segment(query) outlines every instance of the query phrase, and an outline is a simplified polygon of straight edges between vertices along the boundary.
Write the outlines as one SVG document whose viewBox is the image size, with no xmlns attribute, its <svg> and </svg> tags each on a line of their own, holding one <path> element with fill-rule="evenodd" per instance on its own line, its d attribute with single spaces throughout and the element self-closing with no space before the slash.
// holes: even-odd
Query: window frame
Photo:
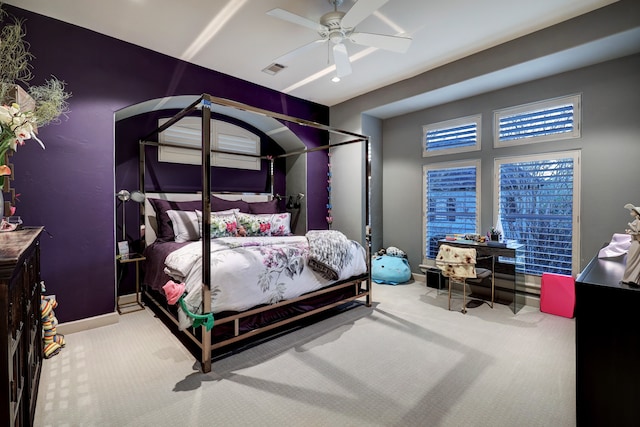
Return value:
<svg viewBox="0 0 640 427">
<path fill-rule="evenodd" d="M 581 195 L 581 150 L 552 152 L 524 155 L 495 158 L 494 163 L 493 186 L 493 218 L 497 221 L 500 211 L 500 165 L 512 163 L 543 161 L 558 159 L 569 158 L 573 158 L 573 183 L 572 216 L 572 241 L 571 273 L 574 277 L 579 273 L 580 259 L 580 217 Z M 539 283 L 540 276 L 533 274 L 526 274 L 526 283 Z"/>
<path fill-rule="evenodd" d="M 422 126 L 422 157 L 429 157 L 478 151 L 482 150 L 481 149 L 482 121 L 482 114 L 476 114 L 469 116 L 447 120 Z M 456 147 L 429 151 L 427 144 L 427 133 L 431 130 L 452 128 L 473 123 L 475 123 L 476 127 L 476 142 L 474 146 Z"/>
<path fill-rule="evenodd" d="M 493 144 L 494 148 L 498 148 L 539 143 L 562 140 L 580 138 L 581 136 L 581 99 L 582 95 L 580 93 L 524 104 L 505 108 L 498 110 L 494 110 L 494 119 Z M 557 133 L 546 135 L 530 137 L 525 137 L 504 141 L 500 141 L 500 121 L 502 118 L 524 113 L 533 112 L 560 106 L 566 104 L 573 104 L 574 117 L 573 115 L 574 128 L 571 132 Z"/>
<path fill-rule="evenodd" d="M 435 259 L 429 257 L 427 246 L 427 236 L 428 232 L 427 227 L 427 216 L 429 211 L 428 202 L 427 173 L 431 170 L 439 170 L 460 168 L 471 167 L 475 167 L 476 171 L 476 183 L 475 202 L 476 206 L 475 219 L 475 232 L 477 233 L 480 227 L 481 209 L 481 201 L 480 197 L 481 183 L 481 159 L 471 159 L 469 160 L 462 160 L 458 161 L 442 162 L 426 164 L 422 166 L 422 259 L 425 264 L 433 263 Z"/>
</svg>

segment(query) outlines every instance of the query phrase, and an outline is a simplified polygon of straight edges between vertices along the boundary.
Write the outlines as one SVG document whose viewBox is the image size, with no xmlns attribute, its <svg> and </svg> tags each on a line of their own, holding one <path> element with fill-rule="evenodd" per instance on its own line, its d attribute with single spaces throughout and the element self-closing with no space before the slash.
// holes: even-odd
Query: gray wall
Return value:
<svg viewBox="0 0 640 427">
<path fill-rule="evenodd" d="M 556 151 L 579 148 L 582 152 L 582 164 L 580 236 L 580 270 L 614 232 L 622 231 L 629 218 L 624 203 L 640 203 L 640 192 L 634 186 L 640 175 L 635 165 L 640 157 L 639 125 L 637 118 L 640 75 L 638 31 L 640 27 L 640 1 L 622 0 L 613 4 L 565 22 L 473 55 L 331 107 L 331 125 L 372 136 L 374 149 L 373 163 L 372 222 L 376 225 L 373 236 L 382 235 L 381 247 L 396 246 L 408 252 L 412 270 L 416 273 L 422 260 L 422 166 L 427 160 L 421 157 L 422 125 L 483 112 L 482 191 L 482 209 L 481 226 L 484 230 L 493 223 L 492 169 L 494 156 L 517 155 L 542 150 Z M 575 93 L 583 93 L 583 126 L 581 139 L 496 150 L 492 148 L 492 110 Z M 333 170 L 349 178 L 334 185 L 334 194 L 340 193 L 345 205 L 334 203 L 334 217 L 350 216 L 356 218 L 344 222 L 349 236 L 360 233 L 363 214 L 347 204 L 349 196 L 362 198 L 361 164 L 362 154 L 354 151 L 345 154 L 338 166 L 345 170 Z M 510 80 L 511 87 L 497 90 L 480 88 L 472 83 L 503 70 L 525 69 L 535 63 L 541 66 L 537 80 Z M 564 52 L 589 52 L 590 43 L 609 46 L 610 55 L 599 64 L 573 70 L 570 62 L 557 63 Z M 384 115 L 384 107 L 425 95 L 423 100 L 431 104 L 423 110 L 391 117 Z M 456 101 L 433 101 L 444 89 L 462 87 L 474 92 L 455 96 Z M 630 46 L 621 47 L 621 40 L 632 32 L 635 38 Z M 445 156 L 440 160 L 469 159 L 472 155 Z M 556 73 L 545 70 L 544 66 L 560 68 Z"/>
<path fill-rule="evenodd" d="M 638 159 L 640 159 L 640 124 L 637 113 L 640 109 L 640 54 L 616 60 L 428 109 L 383 121 L 383 201 L 382 206 L 384 246 L 397 246 L 408 252 L 412 270 L 417 271 L 422 258 L 422 166 L 428 163 L 466 159 L 481 158 L 481 231 L 486 231 L 496 221 L 493 217 L 493 158 L 554 151 L 581 150 L 582 162 L 580 235 L 581 239 L 579 271 L 595 255 L 602 244 L 609 241 L 614 232 L 623 232 L 629 218 L 628 211 L 622 207 L 627 203 L 640 204 Z M 582 137 L 576 139 L 493 149 L 493 110 L 566 95 L 582 92 Z M 470 115 L 482 112 L 482 151 L 462 154 L 422 158 L 422 125 Z"/>
</svg>

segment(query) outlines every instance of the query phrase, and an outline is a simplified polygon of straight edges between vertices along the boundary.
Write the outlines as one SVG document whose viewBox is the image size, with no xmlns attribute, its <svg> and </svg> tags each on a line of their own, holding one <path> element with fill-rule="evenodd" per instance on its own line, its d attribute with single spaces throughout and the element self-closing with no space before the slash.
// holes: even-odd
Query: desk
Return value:
<svg viewBox="0 0 640 427">
<path fill-rule="evenodd" d="M 640 288 L 633 288 L 628 285 L 620 283 L 624 273 L 626 264 L 626 254 L 616 257 L 599 259 L 596 255 L 576 279 L 576 309 L 575 313 L 576 341 L 576 413 L 578 426 L 638 426 L 638 396 L 640 396 L 640 365 L 637 360 L 640 353 L 640 335 L 638 331 L 638 308 L 640 304 Z"/>
<path fill-rule="evenodd" d="M 504 247 L 500 246 L 493 246 L 487 243 L 481 243 L 470 240 L 459 240 L 451 241 L 444 239 L 438 240 L 438 246 L 444 244 L 457 247 L 468 248 L 474 248 L 478 257 L 491 256 L 495 256 L 495 269 L 494 273 L 505 274 L 513 277 L 513 287 L 496 286 L 496 289 L 508 292 L 512 294 L 512 299 L 509 304 L 514 314 L 518 312 L 525 304 L 524 287 L 524 244 L 510 243 Z"/>
<path fill-rule="evenodd" d="M 119 314 L 127 313 L 144 309 L 143 305 L 140 298 L 140 287 L 139 283 L 140 279 L 140 275 L 139 266 L 140 262 L 147 260 L 143 255 L 134 253 L 135 254 L 128 254 L 127 258 L 119 257 L 118 262 L 124 267 L 125 264 L 131 263 L 135 263 L 135 273 L 136 293 L 136 297 L 135 301 L 127 303 L 120 304 L 120 295 L 117 296 L 117 309 Z M 123 307 L 127 309 L 126 311 L 123 311 Z M 134 307 L 134 309 L 129 309 L 130 307 Z"/>
</svg>

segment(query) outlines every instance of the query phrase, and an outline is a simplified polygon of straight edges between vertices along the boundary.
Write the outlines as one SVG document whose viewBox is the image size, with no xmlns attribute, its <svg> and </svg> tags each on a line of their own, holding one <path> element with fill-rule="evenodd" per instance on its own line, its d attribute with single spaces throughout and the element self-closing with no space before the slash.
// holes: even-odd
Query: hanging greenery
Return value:
<svg viewBox="0 0 640 427">
<path fill-rule="evenodd" d="M 46 80 L 44 84 L 39 86 L 30 86 L 29 83 L 33 78 L 31 61 L 35 58 L 29 51 L 30 45 L 25 40 L 26 32 L 22 21 L 8 15 L 0 3 L 0 47 L 0 101 L 6 105 L 14 92 L 15 85 L 25 86 L 27 92 L 35 102 L 34 114 L 36 118 L 36 123 L 38 127 L 57 122 L 61 116 L 67 116 L 69 112 L 67 100 L 72 96 L 65 91 L 65 82 L 58 79 L 54 76 Z"/>
</svg>

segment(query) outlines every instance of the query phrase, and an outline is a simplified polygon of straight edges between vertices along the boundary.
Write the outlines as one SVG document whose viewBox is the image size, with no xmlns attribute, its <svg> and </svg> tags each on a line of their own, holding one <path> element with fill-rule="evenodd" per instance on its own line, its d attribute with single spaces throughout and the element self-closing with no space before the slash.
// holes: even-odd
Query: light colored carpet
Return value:
<svg viewBox="0 0 640 427">
<path fill-rule="evenodd" d="M 469 310 L 467 315 L 447 310 L 447 297 L 419 282 L 399 286 L 374 285 L 374 307 L 361 306 L 215 362 L 211 374 L 202 374 L 194 358 L 149 310 L 122 315 L 118 324 L 65 336 L 68 345 L 57 356 L 44 361 L 36 412 L 36 426 L 425 426 L 575 426 L 575 321 L 543 313 L 527 306 L 515 316 L 507 306 L 497 305 L 493 310 L 486 305 Z"/>
</svg>

